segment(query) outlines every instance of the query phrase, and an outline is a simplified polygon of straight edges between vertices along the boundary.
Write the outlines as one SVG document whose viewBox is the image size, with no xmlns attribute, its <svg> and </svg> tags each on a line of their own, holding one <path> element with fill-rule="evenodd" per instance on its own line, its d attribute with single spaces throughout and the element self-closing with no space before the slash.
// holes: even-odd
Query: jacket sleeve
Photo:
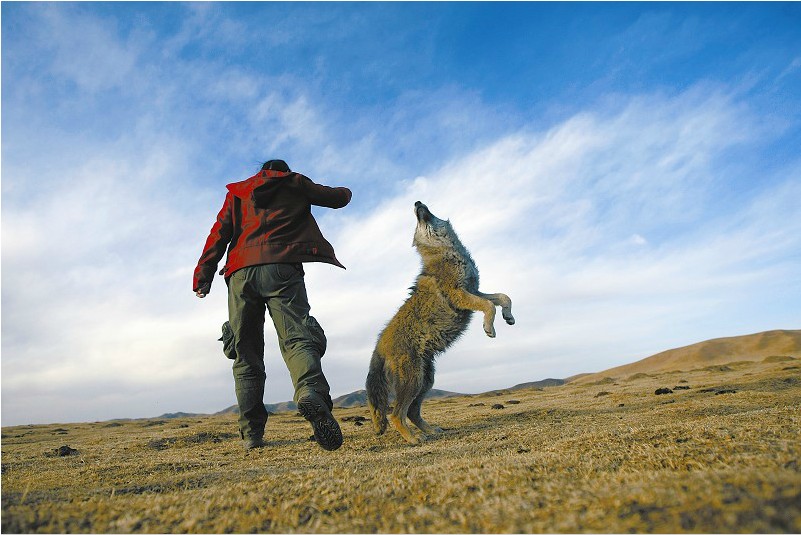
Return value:
<svg viewBox="0 0 801 535">
<path fill-rule="evenodd" d="M 347 205 L 353 196 L 351 190 L 345 187 L 330 187 L 314 183 L 312 180 L 302 175 L 299 175 L 300 181 L 304 194 L 311 204 L 331 208 L 341 208 Z"/>
<path fill-rule="evenodd" d="M 210 232 L 194 273 L 193 284 L 193 291 L 196 291 L 202 287 L 208 285 L 209 290 L 219 262 L 222 258 L 233 235 L 233 194 L 228 191 L 224 203 Z"/>
</svg>

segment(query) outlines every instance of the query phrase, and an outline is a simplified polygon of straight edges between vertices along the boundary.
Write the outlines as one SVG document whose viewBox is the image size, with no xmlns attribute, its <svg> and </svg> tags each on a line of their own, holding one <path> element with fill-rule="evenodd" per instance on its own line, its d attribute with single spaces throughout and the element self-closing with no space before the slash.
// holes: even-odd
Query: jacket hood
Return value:
<svg viewBox="0 0 801 535">
<path fill-rule="evenodd" d="M 267 205 L 274 192 L 283 186 L 294 173 L 290 172 L 283 172 L 268 170 L 263 170 L 243 181 L 232 183 L 226 186 L 229 191 L 234 195 L 242 199 L 252 199 L 258 208 Z"/>
</svg>

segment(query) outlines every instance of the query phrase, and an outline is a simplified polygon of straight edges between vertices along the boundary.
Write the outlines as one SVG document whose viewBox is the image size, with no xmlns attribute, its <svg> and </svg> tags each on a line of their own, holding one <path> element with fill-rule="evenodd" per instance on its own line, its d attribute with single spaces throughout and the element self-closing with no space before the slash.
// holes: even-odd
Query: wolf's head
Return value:
<svg viewBox="0 0 801 535">
<path fill-rule="evenodd" d="M 443 249 L 452 249 L 457 246 L 461 246 L 457 237 L 449 221 L 440 219 L 430 212 L 427 206 L 418 200 L 415 204 L 415 214 L 417 218 L 417 225 L 414 236 L 413 245 L 420 250 L 424 248 Z"/>
</svg>

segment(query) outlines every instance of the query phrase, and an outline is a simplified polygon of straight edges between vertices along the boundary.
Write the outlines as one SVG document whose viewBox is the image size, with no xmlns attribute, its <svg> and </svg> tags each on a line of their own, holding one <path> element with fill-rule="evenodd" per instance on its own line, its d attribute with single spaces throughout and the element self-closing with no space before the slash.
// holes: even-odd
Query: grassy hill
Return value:
<svg viewBox="0 0 801 535">
<path fill-rule="evenodd" d="M 588 383 L 641 373 L 650 373 L 684 369 L 688 370 L 713 365 L 722 365 L 733 362 L 747 360 L 759 360 L 771 356 L 788 356 L 801 357 L 801 330 L 776 330 L 749 335 L 716 339 L 666 351 L 633 363 L 617 367 L 601 372 L 580 374 L 564 379 L 547 379 L 518 384 L 505 389 L 495 390 L 487 393 L 501 393 L 523 389 L 559 386 L 569 382 Z M 363 389 L 333 399 L 334 407 L 345 408 L 366 406 L 366 393 Z M 297 411 L 297 405 L 292 401 L 264 405 L 271 414 Z M 433 389 L 427 394 L 427 399 L 444 398 L 463 395 L 455 392 Z M 238 414 L 238 405 L 232 405 L 215 414 Z M 195 414 L 178 412 L 163 415 L 158 418 L 173 418 L 185 416 L 195 416 Z"/>
<path fill-rule="evenodd" d="M 714 339 L 675 349 L 665 351 L 636 362 L 616 367 L 595 374 L 586 374 L 573 378 L 573 382 L 586 383 L 597 381 L 603 378 L 619 378 L 640 373 L 650 374 L 661 372 L 697 369 L 715 365 L 719 366 L 741 361 L 758 361 L 771 356 L 779 357 L 784 356 L 801 357 L 801 330 L 775 330 L 748 335 Z"/>
<path fill-rule="evenodd" d="M 536 388 L 428 400 L 422 409 L 428 420 L 446 429 L 420 446 L 408 446 L 394 430 L 378 438 L 362 420 L 368 413 L 364 407 L 335 409 L 346 440 L 340 451 L 326 452 L 309 440 L 310 426 L 292 412 L 271 416 L 267 430 L 268 448 L 249 452 L 242 450 L 233 414 L 75 424 L 17 426 L 2 428 L 2 531 L 126 533 L 163 532 L 392 533 L 666 532 L 801 533 L 801 415 L 801 360 L 769 358 L 683 371 L 654 372 L 604 384 L 569 383 L 555 388 Z"/>
<path fill-rule="evenodd" d="M 547 379 L 518 384 L 508 388 L 490 391 L 489 394 L 502 393 L 523 389 L 560 386 L 568 382 L 589 383 L 634 375 L 639 373 L 652 374 L 658 372 L 689 370 L 741 361 L 758 361 L 771 356 L 776 357 L 789 356 L 801 358 L 801 330 L 775 330 L 748 335 L 715 339 L 659 353 L 636 362 L 616 367 L 597 373 L 583 373 L 564 379 Z M 363 389 L 333 399 L 334 406 L 341 408 L 366 406 L 366 394 Z M 297 408 L 293 401 L 264 405 L 273 414 L 283 412 L 294 412 Z M 427 399 L 431 399 L 463 395 L 453 392 L 433 389 L 427 394 Z M 238 413 L 238 407 L 233 405 L 216 414 Z M 177 413 L 160 416 L 162 418 L 180 416 L 186 413 Z"/>
</svg>

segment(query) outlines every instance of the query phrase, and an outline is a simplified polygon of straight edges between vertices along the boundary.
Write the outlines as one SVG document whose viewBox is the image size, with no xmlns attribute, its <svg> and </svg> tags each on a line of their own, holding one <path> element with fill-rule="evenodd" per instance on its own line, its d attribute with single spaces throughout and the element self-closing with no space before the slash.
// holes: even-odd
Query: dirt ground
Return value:
<svg viewBox="0 0 801 535">
<path fill-rule="evenodd" d="M 801 360 L 773 356 L 762 361 L 713 366 L 703 370 L 602 378 L 596 382 L 426 401 L 422 414 L 446 431 L 419 446 L 408 446 L 394 430 L 377 438 L 370 428 L 366 407 L 334 411 L 342 426 L 346 444 L 337 452 L 326 452 L 309 440 L 310 426 L 295 413 L 274 414 L 267 425 L 269 447 L 245 453 L 237 435 L 235 415 L 8 427 L 2 429 L 2 532 L 191 532 L 222 533 L 263 532 L 408 533 L 610 532 L 801 533 Z"/>
</svg>

